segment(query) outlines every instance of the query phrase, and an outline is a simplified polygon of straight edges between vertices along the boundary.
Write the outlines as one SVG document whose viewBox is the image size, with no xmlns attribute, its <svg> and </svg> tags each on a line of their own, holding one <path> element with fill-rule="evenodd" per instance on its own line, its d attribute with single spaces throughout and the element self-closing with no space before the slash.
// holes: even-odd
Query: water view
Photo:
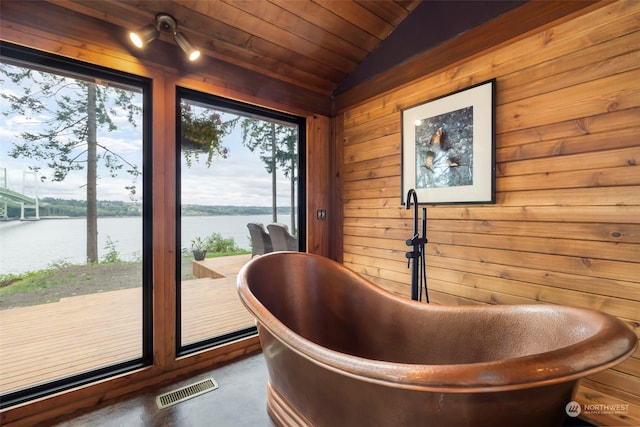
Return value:
<svg viewBox="0 0 640 427">
<path fill-rule="evenodd" d="M 63 219 L 42 219 L 38 221 L 14 221 L 0 222 L 0 274 L 19 273 L 38 270 L 60 262 L 79 264 L 84 263 L 86 258 L 85 250 L 86 224 L 85 218 L 65 218 Z M 190 248 L 191 240 L 197 236 L 204 238 L 216 232 L 227 238 L 232 237 L 239 247 L 245 249 L 251 248 L 247 223 L 251 222 L 272 223 L 272 215 L 235 215 L 233 216 L 186 216 L 182 218 L 181 248 Z M 98 244 L 99 256 L 101 260 L 109 250 L 107 246 L 109 241 L 113 242 L 121 260 L 135 260 L 141 257 L 142 222 L 140 217 L 98 218 Z M 290 215 L 278 215 L 278 222 L 286 224 L 290 222 Z"/>
</svg>

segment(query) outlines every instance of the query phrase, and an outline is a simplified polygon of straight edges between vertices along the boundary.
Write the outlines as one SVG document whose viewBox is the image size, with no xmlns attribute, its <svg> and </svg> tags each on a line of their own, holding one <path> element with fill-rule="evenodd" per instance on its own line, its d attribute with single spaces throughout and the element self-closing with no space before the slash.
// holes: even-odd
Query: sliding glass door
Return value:
<svg viewBox="0 0 640 427">
<path fill-rule="evenodd" d="M 283 250 L 277 243 L 265 242 L 251 233 L 250 228 L 259 227 L 269 239 L 271 233 L 281 233 L 289 251 L 304 247 L 302 200 L 303 176 L 302 157 L 304 119 L 227 100 L 178 87 L 177 120 L 179 188 L 178 213 L 179 223 L 177 240 L 180 244 L 178 262 L 178 311 L 177 339 L 178 355 L 255 334 L 255 322 L 239 301 L 235 289 L 236 276 L 241 267 L 254 256 L 275 250 Z"/>
</svg>

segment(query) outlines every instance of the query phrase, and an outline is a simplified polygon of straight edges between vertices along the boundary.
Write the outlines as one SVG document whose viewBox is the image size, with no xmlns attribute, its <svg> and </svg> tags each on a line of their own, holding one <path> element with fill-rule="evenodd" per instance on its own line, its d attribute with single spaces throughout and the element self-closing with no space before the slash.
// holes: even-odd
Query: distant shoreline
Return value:
<svg viewBox="0 0 640 427">
<path fill-rule="evenodd" d="M 0 217 L 0 222 L 6 222 L 21 221 L 25 222 L 41 220 L 53 220 L 76 219 L 86 219 L 86 216 L 51 216 L 41 215 L 39 218 L 29 217 L 22 219 L 15 217 L 4 218 Z M 181 216 L 190 217 L 226 216 L 257 216 L 270 215 L 271 211 L 259 213 L 252 212 L 250 213 L 210 213 L 212 214 L 198 213 L 184 214 Z M 99 218 L 127 218 L 138 217 L 142 215 L 98 215 Z M 289 210 L 283 211 L 279 210 L 278 214 L 287 215 L 291 214 Z"/>
<path fill-rule="evenodd" d="M 272 214 L 273 208 L 269 206 L 252 206 L 183 204 L 180 208 L 183 216 L 222 216 L 265 215 Z M 86 218 L 86 200 L 61 199 L 46 197 L 40 198 L 39 210 L 41 219 L 78 218 Z M 97 200 L 97 214 L 99 218 L 114 217 L 137 217 L 141 215 L 142 207 L 140 203 L 119 201 Z M 21 214 L 20 207 L 8 206 L 8 213 L 9 219 L 19 219 Z M 291 214 L 291 208 L 287 206 L 278 206 L 277 214 L 287 215 Z M 30 211 L 29 220 L 33 219 L 31 211 Z M 8 219 L 2 218 L 0 219 L 5 221 Z"/>
</svg>

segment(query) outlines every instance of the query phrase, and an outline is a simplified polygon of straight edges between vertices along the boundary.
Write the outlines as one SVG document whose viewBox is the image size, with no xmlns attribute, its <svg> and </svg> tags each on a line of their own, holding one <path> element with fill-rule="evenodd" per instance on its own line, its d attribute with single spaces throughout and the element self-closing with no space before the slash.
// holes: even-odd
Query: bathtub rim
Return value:
<svg viewBox="0 0 640 427">
<path fill-rule="evenodd" d="M 302 252 L 274 252 L 254 258 L 239 271 L 237 282 L 237 288 L 241 301 L 256 318 L 259 331 L 265 330 L 290 350 L 321 367 L 359 380 L 391 387 L 433 392 L 462 393 L 493 392 L 526 389 L 578 380 L 617 365 L 634 353 L 639 343 L 634 332 L 617 317 L 598 311 L 584 308 L 547 304 L 469 306 L 434 306 L 400 297 L 374 284 L 336 261 L 316 255 Z M 496 361 L 455 364 L 425 365 L 368 359 L 326 348 L 294 332 L 271 313 L 252 293 L 246 280 L 246 274 L 252 265 L 267 262 L 270 257 L 303 257 L 323 263 L 329 263 L 346 274 L 357 279 L 359 285 L 369 287 L 371 292 L 380 292 L 399 303 L 412 305 L 416 310 L 435 311 L 457 311 L 492 310 L 504 311 L 533 310 L 558 310 L 599 320 L 603 325 L 595 334 L 574 344 L 551 351 Z M 615 343 L 620 350 L 611 351 Z"/>
</svg>

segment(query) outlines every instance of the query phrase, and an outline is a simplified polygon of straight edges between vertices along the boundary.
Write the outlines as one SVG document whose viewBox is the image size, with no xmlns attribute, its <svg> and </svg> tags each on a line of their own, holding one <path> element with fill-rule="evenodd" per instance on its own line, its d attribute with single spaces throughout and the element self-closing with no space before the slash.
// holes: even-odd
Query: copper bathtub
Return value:
<svg viewBox="0 0 640 427">
<path fill-rule="evenodd" d="M 305 253 L 277 252 L 255 258 L 243 268 L 238 277 L 238 292 L 243 302 L 256 318 L 269 374 L 267 389 L 267 411 L 277 425 L 342 426 L 560 426 L 566 415 L 565 410 L 579 379 L 616 365 L 632 354 L 637 344 L 637 337 L 623 322 L 604 313 L 576 308 L 549 305 L 444 307 L 415 302 L 386 292 L 333 260 Z"/>
</svg>

